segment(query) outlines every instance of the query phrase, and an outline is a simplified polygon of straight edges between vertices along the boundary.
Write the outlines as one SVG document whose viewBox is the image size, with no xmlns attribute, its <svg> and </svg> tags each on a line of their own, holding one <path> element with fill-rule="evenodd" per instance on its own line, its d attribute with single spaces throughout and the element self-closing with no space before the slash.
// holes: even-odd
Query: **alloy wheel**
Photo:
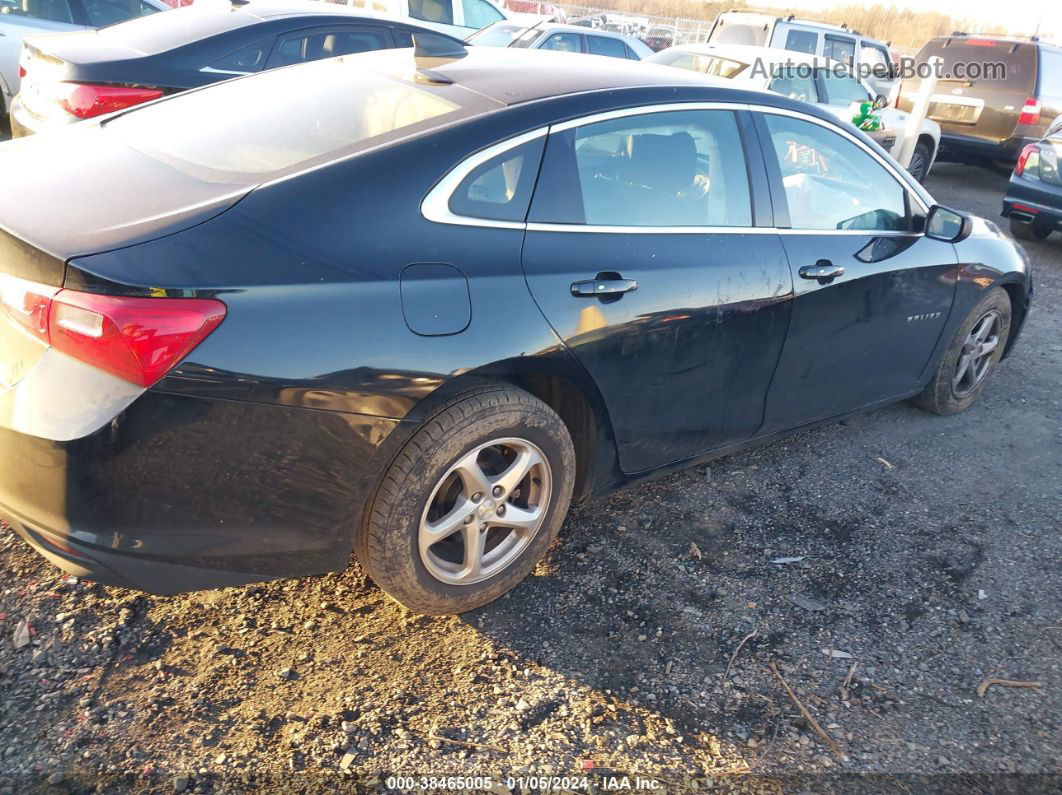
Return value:
<svg viewBox="0 0 1062 795">
<path fill-rule="evenodd" d="M 472 585 L 498 574 L 518 559 L 538 532 L 546 516 L 552 485 L 552 476 L 548 460 L 539 448 L 527 440 L 509 437 L 482 443 L 459 459 L 436 484 L 421 515 L 418 538 L 421 561 L 432 576 L 449 585 Z"/>
<path fill-rule="evenodd" d="M 962 399 L 971 393 L 985 378 L 993 363 L 993 353 L 998 346 L 1001 321 L 1001 314 L 995 309 L 988 311 L 975 322 L 964 343 L 960 352 L 952 380 L 952 387 L 955 397 Z"/>
</svg>

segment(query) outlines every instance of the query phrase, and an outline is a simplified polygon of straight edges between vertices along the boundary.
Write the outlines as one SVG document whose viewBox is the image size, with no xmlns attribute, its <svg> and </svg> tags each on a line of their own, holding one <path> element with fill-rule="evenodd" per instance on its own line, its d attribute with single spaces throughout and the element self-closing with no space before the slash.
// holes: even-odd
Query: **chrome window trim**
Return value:
<svg viewBox="0 0 1062 795">
<path fill-rule="evenodd" d="M 485 149 L 467 158 L 443 177 L 427 195 L 421 203 L 421 212 L 423 217 L 432 222 L 456 225 L 514 229 L 526 229 L 527 223 L 476 218 L 472 216 L 461 216 L 450 211 L 449 203 L 453 194 L 468 175 L 482 164 L 510 150 L 547 135 L 549 128 L 543 127 L 506 140 Z"/>
<path fill-rule="evenodd" d="M 244 76 L 252 74 L 254 73 L 249 71 L 227 70 L 219 69 L 209 66 L 200 68 L 202 69 L 198 70 L 202 73 L 223 75 Z"/>
<path fill-rule="evenodd" d="M 550 126 L 549 130 L 550 134 L 561 132 L 575 128 L 626 117 L 670 112 L 694 110 L 747 110 L 751 107 L 745 103 L 719 102 L 682 102 L 629 108 L 603 112 L 571 120 Z"/>
<path fill-rule="evenodd" d="M 706 102 L 686 102 L 634 107 L 598 113 L 540 128 L 508 139 L 471 155 L 448 172 L 429 192 L 421 203 L 421 215 L 428 221 L 452 225 L 532 231 L 613 234 L 728 234 L 835 235 L 885 237 L 922 237 L 924 233 L 892 230 L 798 229 L 779 227 L 721 226 L 622 226 L 499 221 L 455 214 L 449 209 L 449 201 L 454 191 L 473 170 L 489 160 L 523 144 L 547 135 L 597 123 L 634 116 L 690 110 L 742 110 L 786 116 L 816 124 L 841 136 L 855 144 L 881 165 L 925 213 L 930 209 L 889 163 L 856 137 L 839 125 L 801 112 L 764 105 L 712 101 Z"/>
</svg>

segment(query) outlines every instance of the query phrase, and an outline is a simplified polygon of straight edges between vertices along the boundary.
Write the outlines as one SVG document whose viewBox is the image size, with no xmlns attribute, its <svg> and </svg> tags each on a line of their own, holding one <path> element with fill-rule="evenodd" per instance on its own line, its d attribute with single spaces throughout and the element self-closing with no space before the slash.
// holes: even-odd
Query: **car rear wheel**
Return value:
<svg viewBox="0 0 1062 795">
<path fill-rule="evenodd" d="M 1052 230 L 1038 225 L 1034 223 L 1028 223 L 1012 216 L 1010 217 L 1010 227 L 1012 235 L 1017 239 L 1029 241 L 1036 241 L 1045 239 L 1050 235 Z"/>
<path fill-rule="evenodd" d="M 549 406 L 526 392 L 505 385 L 471 392 L 448 404 L 416 433 L 392 463 L 378 488 L 354 549 L 367 574 L 391 597 L 412 611 L 429 614 L 459 613 L 484 605 L 509 591 L 528 575 L 556 537 L 569 507 L 574 484 L 575 456 L 571 438 L 563 421 Z"/>
<path fill-rule="evenodd" d="M 922 393 L 912 400 L 917 406 L 941 415 L 952 415 L 963 411 L 971 406 L 985 387 L 989 375 L 1002 357 L 1009 335 L 1012 313 L 1010 299 L 1002 288 L 993 288 L 978 304 L 959 328 L 942 360 L 934 377 Z"/>
<path fill-rule="evenodd" d="M 912 177 L 921 184 L 927 176 L 932 157 L 932 152 L 930 146 L 923 142 L 919 142 L 915 148 L 908 170 Z"/>
</svg>

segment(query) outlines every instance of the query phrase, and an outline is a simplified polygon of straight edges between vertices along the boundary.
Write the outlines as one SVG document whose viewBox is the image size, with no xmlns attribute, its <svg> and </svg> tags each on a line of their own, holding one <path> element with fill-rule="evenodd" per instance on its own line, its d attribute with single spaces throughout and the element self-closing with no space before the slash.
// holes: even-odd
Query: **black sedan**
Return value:
<svg viewBox="0 0 1062 795">
<path fill-rule="evenodd" d="M 465 57 L 419 57 L 404 49 L 322 61 L 224 83 L 53 134 L 0 146 L 1 197 L 0 516 L 47 558 L 70 573 L 163 594 L 343 570 L 354 553 L 379 587 L 411 609 L 432 614 L 468 610 L 504 594 L 529 573 L 557 536 L 571 501 L 903 398 L 941 415 L 970 408 L 1017 337 L 1031 305 L 1030 267 L 1022 251 L 989 222 L 944 209 L 867 137 L 812 106 L 772 94 L 720 86 L 683 71 L 576 55 L 472 47 Z"/>
<path fill-rule="evenodd" d="M 1003 203 L 1003 216 L 1009 217 L 1012 234 L 1017 238 L 1025 240 L 1044 240 L 1054 231 L 1062 230 L 1062 175 L 1059 170 L 1062 147 L 1062 117 L 1053 123 L 1043 139 L 1036 143 L 1025 146 L 1013 171 Z"/>
<path fill-rule="evenodd" d="M 305 0 L 256 0 L 253 5 L 237 0 L 231 4 L 199 4 L 97 30 L 38 37 L 25 41 L 20 62 L 22 80 L 20 93 L 12 103 L 10 115 L 12 132 L 17 137 L 113 112 L 181 91 L 264 70 L 336 56 L 412 45 L 413 33 L 424 44 L 453 48 L 459 41 L 411 22 L 352 12 L 332 4 Z M 287 98 L 278 95 L 270 100 L 283 105 Z"/>
</svg>

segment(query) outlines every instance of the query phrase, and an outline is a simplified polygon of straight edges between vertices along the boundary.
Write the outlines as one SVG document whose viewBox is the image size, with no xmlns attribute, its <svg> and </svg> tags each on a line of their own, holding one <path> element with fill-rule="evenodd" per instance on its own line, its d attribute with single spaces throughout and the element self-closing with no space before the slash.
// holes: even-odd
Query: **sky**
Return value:
<svg viewBox="0 0 1062 795">
<path fill-rule="evenodd" d="M 1042 16 L 1041 36 L 1062 43 L 1062 3 L 1057 0 L 941 0 L 927 2 L 923 0 L 887 0 L 887 5 L 897 5 L 920 11 L 935 11 L 958 17 L 964 17 L 991 24 L 1005 25 L 1014 33 L 1032 33 Z M 852 4 L 855 0 L 793 0 L 792 5 L 811 10 Z M 866 0 L 871 4 L 883 0 Z"/>
</svg>

